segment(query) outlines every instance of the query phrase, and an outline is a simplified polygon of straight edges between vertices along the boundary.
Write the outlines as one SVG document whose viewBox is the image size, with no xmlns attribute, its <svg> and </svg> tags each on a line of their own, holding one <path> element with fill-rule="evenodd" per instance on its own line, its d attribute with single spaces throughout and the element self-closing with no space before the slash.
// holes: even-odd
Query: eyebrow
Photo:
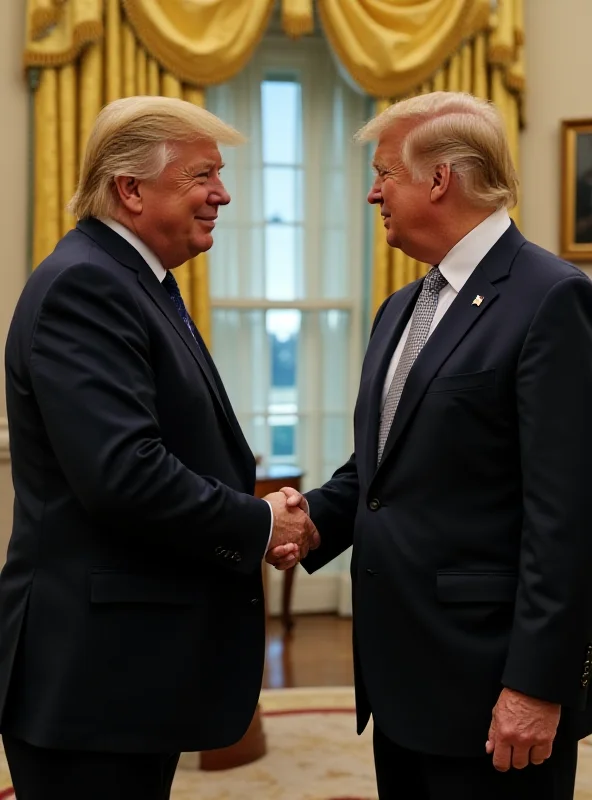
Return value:
<svg viewBox="0 0 592 800">
<path fill-rule="evenodd" d="M 217 166 L 217 162 L 210 159 L 197 162 L 190 167 L 190 172 L 199 172 L 207 170 L 209 171 L 211 168 Z M 220 163 L 218 167 L 219 170 L 224 167 L 224 163 Z"/>
</svg>

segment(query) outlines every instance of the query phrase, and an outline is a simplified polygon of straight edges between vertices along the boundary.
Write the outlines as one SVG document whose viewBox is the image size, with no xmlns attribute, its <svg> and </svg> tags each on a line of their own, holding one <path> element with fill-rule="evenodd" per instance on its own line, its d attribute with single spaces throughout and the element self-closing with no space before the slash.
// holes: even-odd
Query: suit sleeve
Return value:
<svg viewBox="0 0 592 800">
<path fill-rule="evenodd" d="M 344 465 L 336 471 L 330 480 L 319 489 L 307 493 L 306 498 L 309 504 L 310 516 L 321 535 L 321 546 L 316 550 L 311 552 L 302 562 L 302 566 L 310 573 L 314 572 L 324 566 L 338 556 L 353 544 L 354 527 L 360 491 L 355 452 Z M 372 336 L 383 313 L 391 297 L 383 302 L 376 315 L 371 332 Z"/>
<path fill-rule="evenodd" d="M 32 338 L 30 356 L 31 383 L 50 443 L 71 489 L 84 508 L 104 525 L 140 539 L 144 531 L 162 538 L 163 544 L 178 551 L 181 556 L 198 556 L 240 572 L 259 570 L 269 537 L 270 510 L 266 502 L 234 490 L 214 478 L 192 473 L 164 446 L 159 429 L 154 374 L 151 366 L 149 336 L 140 310 L 130 292 L 109 271 L 84 263 L 65 270 L 53 281 L 42 303 Z M 220 551 L 231 552 L 231 558 L 221 558 Z"/>
<path fill-rule="evenodd" d="M 592 471 L 590 466 L 592 449 L 592 282 L 585 277 L 573 276 L 555 285 L 546 296 L 529 330 L 519 361 L 517 373 L 517 404 L 523 480 L 523 519 L 517 599 L 509 649 L 503 677 L 503 685 L 532 696 L 576 708 L 584 704 L 587 692 L 586 661 L 590 661 L 589 644 L 592 640 Z"/>
</svg>

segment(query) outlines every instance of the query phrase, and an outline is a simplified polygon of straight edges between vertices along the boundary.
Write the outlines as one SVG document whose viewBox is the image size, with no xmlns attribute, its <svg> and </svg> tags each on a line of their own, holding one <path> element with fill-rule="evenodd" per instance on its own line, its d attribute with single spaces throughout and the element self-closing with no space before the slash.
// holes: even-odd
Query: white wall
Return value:
<svg viewBox="0 0 592 800">
<path fill-rule="evenodd" d="M 2 110 L 2 123 L 0 127 L 0 173 L 2 177 L 2 190 L 0 194 L 0 240 L 2 244 L 0 259 L 0 347 L 3 354 L 5 338 L 15 304 L 26 277 L 27 185 L 27 169 L 28 92 L 21 64 L 24 38 L 24 13 L 25 3 L 20 0 L 0 0 L 0 106 Z M 11 523 L 12 507 L 12 488 L 6 450 L 7 443 L 4 380 L 4 369 L 0 367 L 0 565 L 3 561 Z"/>
<path fill-rule="evenodd" d="M 522 137 L 522 230 L 526 237 L 556 254 L 560 248 L 560 212 L 561 196 L 560 173 L 560 120 L 571 118 L 592 118 L 592 48 L 589 40 L 592 30 L 592 0 L 525 0 L 526 79 L 527 83 L 526 115 L 527 127 Z M 592 275 L 592 264 L 578 264 Z"/>
</svg>

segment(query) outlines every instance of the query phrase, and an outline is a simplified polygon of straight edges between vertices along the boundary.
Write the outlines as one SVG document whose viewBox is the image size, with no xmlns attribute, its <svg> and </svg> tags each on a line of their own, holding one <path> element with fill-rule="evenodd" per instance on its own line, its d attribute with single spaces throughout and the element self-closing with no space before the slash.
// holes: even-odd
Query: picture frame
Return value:
<svg viewBox="0 0 592 800">
<path fill-rule="evenodd" d="M 561 139 L 562 159 L 561 257 L 573 262 L 592 261 L 592 119 L 563 120 L 562 125 Z"/>
</svg>

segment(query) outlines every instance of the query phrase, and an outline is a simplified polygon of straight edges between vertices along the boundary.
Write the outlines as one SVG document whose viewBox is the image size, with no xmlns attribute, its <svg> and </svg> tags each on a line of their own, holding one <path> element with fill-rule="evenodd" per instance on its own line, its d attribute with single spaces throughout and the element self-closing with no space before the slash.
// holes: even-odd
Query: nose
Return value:
<svg viewBox="0 0 592 800">
<path fill-rule="evenodd" d="M 219 182 L 217 186 L 212 190 L 210 197 L 210 203 L 213 205 L 226 205 L 230 203 L 231 199 L 230 195 L 226 190 L 222 182 Z"/>
<path fill-rule="evenodd" d="M 377 177 L 377 179 L 372 186 L 367 196 L 368 203 L 373 204 L 378 204 L 382 202 L 382 197 L 381 188 L 379 182 Z"/>
</svg>

